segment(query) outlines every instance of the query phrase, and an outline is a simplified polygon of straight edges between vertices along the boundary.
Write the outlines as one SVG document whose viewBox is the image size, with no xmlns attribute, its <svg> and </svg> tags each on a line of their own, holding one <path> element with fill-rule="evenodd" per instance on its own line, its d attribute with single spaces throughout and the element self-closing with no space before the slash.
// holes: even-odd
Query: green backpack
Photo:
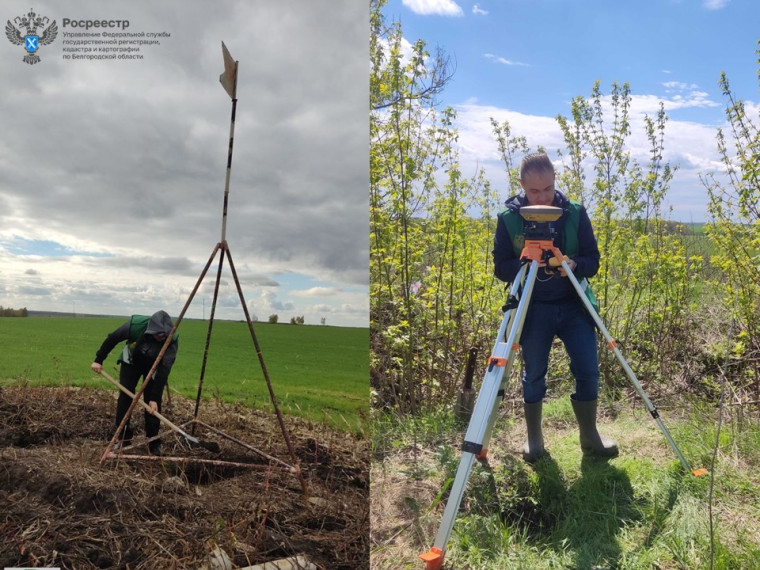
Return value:
<svg viewBox="0 0 760 570">
<path fill-rule="evenodd" d="M 578 254 L 578 233 L 581 204 L 574 200 L 570 200 L 563 239 L 562 253 L 572 258 Z M 523 219 L 517 210 L 507 208 L 499 213 L 499 217 L 503 220 L 511 238 L 514 252 L 519 257 L 523 250 L 525 241 Z M 595 311 L 599 314 L 599 305 L 587 278 L 583 278 L 578 282 Z"/>
<path fill-rule="evenodd" d="M 128 364 L 132 364 L 132 353 L 144 336 L 145 332 L 152 317 L 144 315 L 132 315 L 130 321 L 129 336 L 127 342 L 117 363 L 125 362 Z M 175 332 L 173 336 L 173 342 L 177 341 L 179 333 Z"/>
</svg>

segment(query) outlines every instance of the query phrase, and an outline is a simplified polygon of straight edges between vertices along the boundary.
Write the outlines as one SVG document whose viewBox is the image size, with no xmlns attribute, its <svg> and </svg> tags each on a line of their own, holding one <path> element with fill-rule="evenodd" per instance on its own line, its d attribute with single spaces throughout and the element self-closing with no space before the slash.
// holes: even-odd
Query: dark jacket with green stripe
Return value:
<svg viewBox="0 0 760 570">
<path fill-rule="evenodd" d="M 125 323 L 108 335 L 96 354 L 94 361 L 101 364 L 118 343 L 127 341 L 117 363 L 125 362 L 138 368 L 141 374 L 148 374 L 165 341 L 155 341 L 152 335 L 162 333 L 167 336 L 171 331 L 173 326 L 170 316 L 164 311 L 159 311 L 150 316 L 134 315 Z M 146 390 L 149 394 L 149 399 L 158 401 L 168 380 L 168 376 L 176 358 L 178 347 L 178 334 L 175 333 L 171 342 Z"/>
<path fill-rule="evenodd" d="M 577 265 L 573 273 L 579 279 L 592 277 L 598 272 L 600 255 L 590 220 L 584 206 L 577 202 L 570 200 L 559 191 L 555 191 L 555 197 L 552 205 L 563 209 L 563 214 L 557 221 L 549 223 L 555 232 L 554 244 L 563 253 L 575 261 Z M 524 195 L 516 195 L 506 201 L 506 208 L 499 214 L 493 248 L 494 272 L 496 277 L 505 282 L 512 282 L 516 277 L 521 266 L 520 257 L 524 242 L 524 238 L 519 211 L 520 207 L 529 205 Z M 569 279 L 561 277 L 558 272 L 552 277 L 540 267 L 531 300 L 549 302 L 560 302 L 578 297 Z M 509 228 L 517 228 L 521 230 L 510 232 Z M 574 226 L 577 221 L 577 228 L 569 226 Z"/>
</svg>

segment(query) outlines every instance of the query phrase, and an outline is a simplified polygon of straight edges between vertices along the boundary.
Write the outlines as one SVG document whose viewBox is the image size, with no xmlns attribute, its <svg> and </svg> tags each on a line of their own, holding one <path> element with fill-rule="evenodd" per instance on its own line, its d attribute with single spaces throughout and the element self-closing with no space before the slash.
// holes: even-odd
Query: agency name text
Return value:
<svg viewBox="0 0 760 570">
<path fill-rule="evenodd" d="M 86 30 L 93 28 L 119 28 L 123 30 L 127 29 L 130 24 L 129 20 L 105 20 L 107 19 L 99 20 L 79 20 L 67 18 L 63 18 L 63 27 L 82 28 Z"/>
</svg>

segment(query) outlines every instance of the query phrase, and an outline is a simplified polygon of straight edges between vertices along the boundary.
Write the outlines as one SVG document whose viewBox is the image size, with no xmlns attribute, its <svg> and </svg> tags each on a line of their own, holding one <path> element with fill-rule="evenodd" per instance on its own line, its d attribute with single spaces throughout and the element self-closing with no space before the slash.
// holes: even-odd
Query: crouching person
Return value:
<svg viewBox="0 0 760 570">
<path fill-rule="evenodd" d="M 114 347 L 121 342 L 127 341 L 117 362 L 120 366 L 120 384 L 135 394 L 138 381 L 147 376 L 173 327 L 170 316 L 165 311 L 161 310 L 151 316 L 133 315 L 130 320 L 108 335 L 97 352 L 91 369 L 99 374 L 102 370 L 102 364 Z M 176 358 L 178 347 L 178 336 L 176 332 L 154 374 L 143 393 L 144 400 L 153 411 L 161 412 L 162 395 L 168 380 L 169 374 Z M 127 394 L 119 392 L 115 422 L 118 428 L 133 401 Z M 155 436 L 159 433 L 160 422 L 157 417 L 145 411 L 145 431 L 148 438 Z M 124 446 L 129 445 L 133 435 L 129 420 L 125 426 L 123 433 L 118 434 Z M 161 441 L 157 439 L 149 443 L 149 450 L 152 455 L 161 456 Z"/>
</svg>

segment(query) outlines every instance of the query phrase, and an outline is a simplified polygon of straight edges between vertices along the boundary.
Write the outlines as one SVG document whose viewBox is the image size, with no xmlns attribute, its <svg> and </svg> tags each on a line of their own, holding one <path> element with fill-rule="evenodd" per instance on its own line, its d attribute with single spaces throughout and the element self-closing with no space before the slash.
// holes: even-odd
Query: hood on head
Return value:
<svg viewBox="0 0 760 570">
<path fill-rule="evenodd" d="M 150 319 L 147 327 L 145 333 L 153 335 L 158 334 L 163 334 L 167 335 L 171 332 L 173 325 L 171 318 L 165 311 L 161 310 L 153 314 Z"/>
<path fill-rule="evenodd" d="M 506 200 L 504 204 L 508 209 L 518 211 L 520 207 L 528 205 L 527 198 L 522 194 L 512 196 Z"/>
</svg>

